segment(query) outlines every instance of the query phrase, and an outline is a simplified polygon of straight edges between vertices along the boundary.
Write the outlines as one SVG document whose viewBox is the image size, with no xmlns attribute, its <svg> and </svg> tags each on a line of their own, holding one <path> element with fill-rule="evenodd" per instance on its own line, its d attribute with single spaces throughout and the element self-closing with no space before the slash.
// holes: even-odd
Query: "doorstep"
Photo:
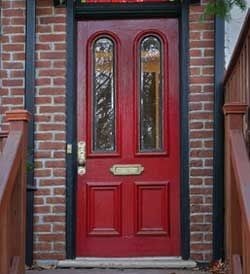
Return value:
<svg viewBox="0 0 250 274">
<path fill-rule="evenodd" d="M 162 268 L 192 268 L 196 267 L 196 262 L 192 260 L 184 260 L 180 257 L 144 257 L 110 258 L 106 258 L 84 257 L 78 257 L 74 260 L 66 260 L 58 261 L 56 265 L 59 268 L 118 268 L 124 268 L 122 269 L 131 268 L 155 268 L 153 269 Z"/>
</svg>

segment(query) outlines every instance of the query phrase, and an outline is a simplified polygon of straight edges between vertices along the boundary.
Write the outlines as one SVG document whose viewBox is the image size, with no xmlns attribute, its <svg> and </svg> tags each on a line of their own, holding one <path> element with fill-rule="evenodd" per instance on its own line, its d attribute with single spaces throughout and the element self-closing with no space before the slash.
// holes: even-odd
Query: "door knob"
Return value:
<svg viewBox="0 0 250 274">
<path fill-rule="evenodd" d="M 78 142 L 78 172 L 79 175 L 84 175 L 86 172 L 86 143 L 83 141 L 79 141 L 81 142 Z"/>
</svg>

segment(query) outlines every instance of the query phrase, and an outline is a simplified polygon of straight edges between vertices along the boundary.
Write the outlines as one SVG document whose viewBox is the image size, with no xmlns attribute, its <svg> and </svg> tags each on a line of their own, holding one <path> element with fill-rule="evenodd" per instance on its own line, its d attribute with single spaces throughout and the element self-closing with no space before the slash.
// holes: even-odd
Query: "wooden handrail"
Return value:
<svg viewBox="0 0 250 274">
<path fill-rule="evenodd" d="M 248 10 L 240 35 L 235 47 L 234 51 L 224 78 L 225 96 L 225 103 L 233 103 L 231 102 L 246 103 L 249 107 L 250 103 L 250 79 L 249 75 L 250 71 L 250 50 L 249 52 L 250 46 L 250 10 Z M 246 137 L 247 132 L 244 132 L 244 136 Z M 248 121 L 246 118 L 246 125 Z M 248 128 L 246 126 L 245 130 Z"/>
<path fill-rule="evenodd" d="M 246 225 L 247 232 L 250 236 L 250 163 L 247 152 L 243 134 L 241 130 L 230 130 L 231 152 L 231 156 L 233 171 L 234 171 L 235 181 L 239 198 L 239 202 L 242 216 Z"/>
<path fill-rule="evenodd" d="M 234 215 L 232 215 L 232 222 L 231 224 L 233 233 L 231 234 L 232 240 L 232 245 L 231 250 L 233 254 L 231 254 L 232 258 L 232 268 L 233 274 L 242 274 L 240 273 L 249 274 L 250 272 L 250 204 L 250 163 L 242 130 L 237 129 L 230 130 L 231 155 L 232 171 L 231 182 L 232 186 L 235 191 L 232 195 L 232 199 L 234 199 L 238 202 L 234 204 L 237 206 L 234 209 Z M 233 253 L 237 252 L 237 254 Z"/>
<path fill-rule="evenodd" d="M 10 133 L 8 137 L 2 154 L 0 160 L 1 173 L 0 176 L 0 213 L 2 208 L 6 203 L 6 199 L 8 201 L 10 197 L 17 174 L 19 168 L 19 164 L 21 160 L 21 156 L 22 132 L 18 131 L 10 132 Z"/>
<path fill-rule="evenodd" d="M 6 113 L 7 120 L 10 124 L 10 129 L 8 133 L 0 133 L 0 140 L 4 139 L 2 150 L 0 154 L 0 237 L 0 274 L 24 274 L 25 270 L 25 227 L 26 205 L 26 171 L 27 137 L 27 123 L 29 119 L 29 115 L 27 111 L 21 110 L 17 110 Z"/>
<path fill-rule="evenodd" d="M 226 213 L 226 255 L 229 262 L 230 273 L 235 274 L 250 274 L 250 162 L 246 145 L 243 133 L 243 118 L 246 111 L 247 105 L 236 103 L 224 105 L 224 111 L 226 116 L 225 131 L 225 191 L 226 203 L 225 207 Z"/>
<path fill-rule="evenodd" d="M 247 16 L 226 73 L 224 78 L 225 96 L 225 103 L 224 107 L 225 119 L 225 220 L 226 224 L 225 228 L 226 236 L 226 256 L 229 262 L 230 273 L 237 274 L 250 274 L 250 165 L 249 161 L 250 147 L 250 11 L 248 10 Z"/>
</svg>

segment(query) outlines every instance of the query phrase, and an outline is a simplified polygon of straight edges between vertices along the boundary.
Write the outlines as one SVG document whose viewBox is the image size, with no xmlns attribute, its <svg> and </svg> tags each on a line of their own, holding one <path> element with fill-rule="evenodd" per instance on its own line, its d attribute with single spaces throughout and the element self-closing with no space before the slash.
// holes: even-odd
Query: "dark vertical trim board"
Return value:
<svg viewBox="0 0 250 274">
<path fill-rule="evenodd" d="M 75 64 L 76 60 L 75 51 L 75 21 L 74 0 L 67 0 L 67 46 L 67 63 L 66 86 L 66 139 L 67 145 L 72 145 L 72 153 L 67 153 L 66 156 L 66 224 L 66 255 L 67 259 L 75 259 L 75 223 L 76 219 L 75 215 L 76 211 L 75 206 L 76 190 L 75 192 L 76 178 L 76 116 L 76 93 L 75 82 L 76 84 L 75 73 L 76 68 Z"/>
<path fill-rule="evenodd" d="M 34 168 L 33 170 L 34 162 L 34 124 L 35 102 L 35 57 L 36 21 L 36 0 L 26 0 L 26 44 L 25 53 L 26 51 L 25 60 L 25 107 L 31 114 L 31 119 L 29 123 L 28 130 L 28 162 L 30 167 L 27 174 L 27 211 L 26 234 L 26 265 L 31 266 L 33 262 L 33 208 L 34 192 L 33 194 L 34 186 Z"/>
<path fill-rule="evenodd" d="M 188 123 L 189 125 L 188 114 L 189 109 L 188 104 L 189 82 L 189 76 L 188 72 L 189 64 L 189 47 L 188 49 L 189 41 L 189 8 L 188 1 L 184 1 L 182 5 L 182 9 L 180 21 L 180 33 L 181 37 L 180 42 L 181 57 L 180 64 L 180 73 L 181 77 L 180 79 L 181 91 L 180 102 L 181 110 L 180 108 L 181 116 L 181 242 L 182 258 L 188 260 L 190 255 L 190 220 L 189 185 L 189 130 Z"/>
<path fill-rule="evenodd" d="M 224 118 L 222 110 L 224 99 L 223 85 L 224 69 L 224 23 L 223 19 L 216 17 L 215 22 L 215 75 L 214 82 L 215 86 L 214 101 L 214 147 L 213 176 L 214 180 L 213 197 L 213 259 L 216 260 L 220 259 L 224 257 Z"/>
<path fill-rule="evenodd" d="M 76 63 L 76 54 L 75 47 L 76 29 L 75 18 L 80 19 L 92 19 L 97 20 L 123 18 L 139 18 L 172 17 L 179 18 L 180 26 L 180 49 L 181 53 L 180 60 L 180 87 L 181 91 L 180 95 L 181 115 L 181 200 L 181 236 L 182 240 L 181 249 L 181 254 L 184 259 L 189 259 L 190 251 L 190 239 L 189 200 L 189 162 L 188 158 L 189 154 L 188 123 L 188 93 L 189 89 L 188 82 L 188 67 L 189 57 L 188 47 L 189 31 L 188 27 L 189 5 L 189 1 L 184 1 L 183 5 L 165 3 L 161 4 L 144 3 L 135 4 L 128 3 L 120 5 L 104 4 L 80 4 L 75 7 L 75 12 L 73 1 L 68 0 L 67 3 L 67 89 L 67 111 L 67 122 L 66 126 L 67 132 L 67 143 L 72 145 L 73 150 L 71 154 L 67 154 L 67 171 L 66 194 L 67 198 L 66 231 L 66 257 L 69 259 L 75 259 L 75 231 L 76 227 L 75 223 L 76 211 L 75 205 L 76 201 L 76 192 L 75 188 L 76 182 L 76 119 L 76 81 L 75 77 Z"/>
</svg>

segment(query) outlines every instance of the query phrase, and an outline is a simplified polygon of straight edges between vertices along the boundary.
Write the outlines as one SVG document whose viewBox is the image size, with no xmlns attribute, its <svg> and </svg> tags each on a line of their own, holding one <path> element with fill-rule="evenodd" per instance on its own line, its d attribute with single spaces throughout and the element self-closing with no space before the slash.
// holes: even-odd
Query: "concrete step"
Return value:
<svg viewBox="0 0 250 274">
<path fill-rule="evenodd" d="M 26 274 L 78 274 L 209 274 L 210 272 L 198 270 L 199 269 L 192 269 L 194 270 L 186 269 L 179 270 L 171 269 L 56 269 L 52 270 L 30 270 L 26 271 Z"/>
</svg>

